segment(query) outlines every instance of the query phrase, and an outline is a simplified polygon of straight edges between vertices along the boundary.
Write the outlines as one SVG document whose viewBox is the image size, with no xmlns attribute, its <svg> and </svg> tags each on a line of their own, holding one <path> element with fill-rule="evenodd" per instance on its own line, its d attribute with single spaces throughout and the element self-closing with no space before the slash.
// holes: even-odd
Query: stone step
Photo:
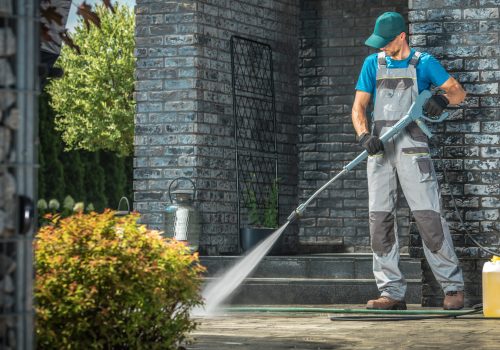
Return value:
<svg viewBox="0 0 500 350">
<path fill-rule="evenodd" d="M 372 266 L 372 255 L 363 253 L 356 254 L 346 253 L 337 253 L 335 254 L 323 254 L 288 256 L 266 256 L 259 264 L 249 277 L 256 278 L 293 278 L 324 279 L 373 279 Z M 199 258 L 201 262 L 207 269 L 206 277 L 212 277 L 218 275 L 232 266 L 242 257 L 238 256 L 203 256 Z M 407 255 L 402 254 L 400 262 L 400 268 L 406 279 L 421 279 L 420 259 L 412 259 Z"/>
<path fill-rule="evenodd" d="M 252 304 L 263 305 L 300 305 L 357 304 L 363 304 L 379 295 L 374 279 L 344 279 L 304 278 L 248 278 L 245 281 L 226 302 L 226 304 L 233 305 L 248 305 Z M 421 304 L 421 284 L 419 279 L 408 279 L 407 284 L 406 303 Z M 208 277 L 206 282 L 212 282 L 215 278 Z"/>
</svg>

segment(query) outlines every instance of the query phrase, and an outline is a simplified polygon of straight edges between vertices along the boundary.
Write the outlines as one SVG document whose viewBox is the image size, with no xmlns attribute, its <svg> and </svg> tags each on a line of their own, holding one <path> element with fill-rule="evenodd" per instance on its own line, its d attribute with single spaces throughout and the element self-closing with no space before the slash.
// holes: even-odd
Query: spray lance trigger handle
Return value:
<svg viewBox="0 0 500 350">
<path fill-rule="evenodd" d="M 432 138 L 433 134 L 432 133 L 427 126 L 421 119 L 418 119 L 414 121 L 417 125 L 422 131 L 429 139 Z"/>
<path fill-rule="evenodd" d="M 429 139 L 432 138 L 433 134 L 432 133 L 422 119 L 434 123 L 438 123 L 443 121 L 449 117 L 449 113 L 448 112 L 444 112 L 438 117 L 434 118 L 430 118 L 423 115 L 422 114 L 421 118 L 415 120 L 415 121 L 418 126 L 426 135 Z"/>
</svg>

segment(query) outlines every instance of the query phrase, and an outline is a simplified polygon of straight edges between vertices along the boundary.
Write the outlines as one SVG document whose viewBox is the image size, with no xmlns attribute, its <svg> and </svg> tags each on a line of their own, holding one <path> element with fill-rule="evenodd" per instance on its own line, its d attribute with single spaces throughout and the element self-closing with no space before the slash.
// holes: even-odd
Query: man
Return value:
<svg viewBox="0 0 500 350">
<path fill-rule="evenodd" d="M 352 119 L 360 144 L 369 154 L 367 166 L 369 197 L 369 218 L 374 274 L 381 296 L 377 299 L 368 301 L 367 309 L 406 309 L 405 298 L 406 282 L 399 269 L 399 249 L 395 217 L 398 178 L 422 238 L 425 256 L 437 280 L 445 293 L 443 309 L 462 309 L 464 304 L 463 278 L 453 246 L 447 223 L 441 215 L 439 190 L 430 154 L 426 136 L 414 122 L 405 130 L 384 145 L 378 137 L 404 116 L 419 93 L 432 85 L 444 90 L 444 94 L 433 95 L 424 106 L 424 113 L 431 117 L 440 115 L 449 104 L 458 104 L 464 100 L 466 93 L 458 82 L 448 74 L 438 61 L 429 54 L 417 52 L 408 45 L 404 18 L 397 12 L 386 12 L 377 19 L 373 33 L 364 43 L 381 51 L 366 58 L 357 83 L 355 98 L 352 110 Z M 371 134 L 368 128 L 366 109 L 373 96 L 374 108 Z"/>
</svg>

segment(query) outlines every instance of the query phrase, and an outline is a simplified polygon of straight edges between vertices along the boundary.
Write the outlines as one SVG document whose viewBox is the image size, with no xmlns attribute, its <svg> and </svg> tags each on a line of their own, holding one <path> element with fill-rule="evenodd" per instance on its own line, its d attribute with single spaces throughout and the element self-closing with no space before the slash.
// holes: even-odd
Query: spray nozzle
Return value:
<svg viewBox="0 0 500 350">
<path fill-rule="evenodd" d="M 292 222 L 301 216 L 305 209 L 305 204 L 301 204 L 288 216 L 287 221 Z"/>
</svg>

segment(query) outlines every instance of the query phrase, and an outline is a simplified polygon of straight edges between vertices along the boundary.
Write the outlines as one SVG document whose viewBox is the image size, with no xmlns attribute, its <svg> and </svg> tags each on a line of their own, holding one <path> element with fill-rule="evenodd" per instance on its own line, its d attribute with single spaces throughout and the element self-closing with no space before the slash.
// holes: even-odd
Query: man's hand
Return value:
<svg viewBox="0 0 500 350">
<path fill-rule="evenodd" d="M 426 115 L 430 117 L 437 117 L 441 115 L 443 111 L 449 104 L 449 100 L 443 95 L 432 95 L 423 106 L 423 110 Z"/>
<path fill-rule="evenodd" d="M 368 133 L 365 133 L 360 136 L 359 140 L 359 144 L 363 147 L 365 148 L 369 155 L 373 155 L 385 149 L 384 148 L 383 144 L 381 141 L 377 136 L 373 136 Z"/>
</svg>

